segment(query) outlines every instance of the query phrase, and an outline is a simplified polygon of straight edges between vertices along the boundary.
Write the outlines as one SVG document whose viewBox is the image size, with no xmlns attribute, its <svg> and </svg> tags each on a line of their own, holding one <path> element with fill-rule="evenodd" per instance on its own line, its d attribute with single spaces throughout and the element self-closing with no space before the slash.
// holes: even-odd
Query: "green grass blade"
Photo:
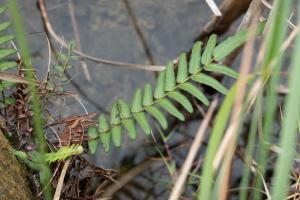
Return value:
<svg viewBox="0 0 300 200">
<path fill-rule="evenodd" d="M 293 53 L 291 68 L 289 74 L 289 85 L 288 83 L 289 92 L 286 98 L 284 109 L 284 116 L 282 124 L 282 129 L 280 135 L 280 148 L 279 157 L 276 163 L 275 170 L 275 177 L 272 182 L 274 187 L 272 189 L 272 199 L 277 200 L 285 199 L 288 191 L 289 185 L 289 180 L 291 168 L 293 161 L 294 153 L 297 142 L 297 124 L 298 126 L 297 117 L 298 113 L 300 109 L 300 92 L 299 88 L 300 82 L 299 76 L 300 72 L 300 55 L 299 57 L 300 49 L 300 35 L 298 32 L 296 43 L 296 47 Z M 300 10 L 300 4 L 298 8 Z"/>
<path fill-rule="evenodd" d="M 34 114 L 33 117 L 33 121 L 34 133 L 37 140 L 37 144 L 39 153 L 43 156 L 43 161 L 41 164 L 40 174 L 40 178 L 41 184 L 44 189 L 44 199 L 48 200 L 52 199 L 52 187 L 49 183 L 52 177 L 50 168 L 44 159 L 47 148 L 45 138 L 43 122 L 42 111 L 41 105 L 38 94 L 36 84 L 34 84 L 36 80 L 33 68 L 31 63 L 29 46 L 27 42 L 26 33 L 23 21 L 22 20 L 21 13 L 18 7 L 16 0 L 7 0 L 7 6 L 8 6 L 11 18 L 14 25 L 17 43 L 18 43 L 19 49 L 18 49 L 23 60 L 25 76 L 32 84 L 28 84 L 30 96 L 31 96 L 30 101 L 31 109 Z"/>
<path fill-rule="evenodd" d="M 284 40 L 285 34 L 286 36 L 287 26 L 286 19 L 288 18 L 291 2 L 292 1 L 281 1 L 277 0 L 274 3 L 271 13 L 269 29 L 266 36 L 266 52 L 262 64 L 262 68 L 265 72 L 264 78 L 268 81 L 269 72 L 273 72 L 271 78 L 267 84 L 267 93 L 264 119 L 263 124 L 262 146 L 259 150 L 258 163 L 259 161 L 259 167 L 262 176 L 264 176 L 268 158 L 268 146 L 270 143 L 271 135 L 272 133 L 277 106 L 277 86 L 280 78 L 279 76 L 280 68 L 281 70 L 282 56 L 280 50 Z M 263 185 L 261 177 L 257 176 L 255 182 L 255 186 L 258 190 L 262 189 Z M 261 193 L 255 190 L 253 197 L 255 199 L 261 199 Z M 274 65 L 273 71 L 271 68 L 271 64 Z"/>
<path fill-rule="evenodd" d="M 226 125 L 228 121 L 235 97 L 236 89 L 236 85 L 234 85 L 230 90 L 223 103 L 215 119 L 213 128 L 212 129 L 211 137 L 210 137 L 207 150 L 204 161 L 201 176 L 202 178 L 200 183 L 199 192 L 197 198 L 198 200 L 211 199 L 211 194 L 212 190 L 211 190 L 214 180 L 213 161 L 226 127 Z"/>
<path fill-rule="evenodd" d="M 242 188 L 242 189 L 239 194 L 239 199 L 242 200 L 247 200 L 247 198 L 248 190 L 243 188 L 247 188 L 249 185 L 250 176 L 251 172 L 251 167 L 255 142 L 256 135 L 259 117 L 259 112 L 261 109 L 261 103 L 260 101 L 256 101 L 255 105 L 251 119 L 251 122 L 250 129 L 247 141 L 247 145 L 245 153 L 245 163 L 243 168 L 243 172 L 242 179 L 240 184 L 240 188 Z"/>
</svg>

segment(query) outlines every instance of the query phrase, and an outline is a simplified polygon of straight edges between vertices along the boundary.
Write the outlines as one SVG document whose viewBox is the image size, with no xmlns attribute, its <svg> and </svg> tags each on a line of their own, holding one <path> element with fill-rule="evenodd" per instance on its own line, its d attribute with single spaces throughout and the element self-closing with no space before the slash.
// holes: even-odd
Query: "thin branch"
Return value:
<svg viewBox="0 0 300 200">
<path fill-rule="evenodd" d="M 59 178 L 55 193 L 53 200 L 58 200 L 60 199 L 61 191 L 63 186 L 64 180 L 66 173 L 67 170 L 69 166 L 71 159 L 68 159 L 64 164 L 63 168 L 61 172 L 61 174 Z"/>
<path fill-rule="evenodd" d="M 164 164 L 163 163 L 162 160 L 153 160 L 149 159 L 151 160 L 147 160 L 138 165 L 127 172 L 116 181 L 117 182 L 113 184 L 108 188 L 107 188 L 101 196 L 101 198 L 107 198 L 112 196 L 119 190 L 137 176 L 141 173 L 147 169 L 151 167 L 155 167 L 155 168 L 159 167 Z"/>
<path fill-rule="evenodd" d="M 220 10 L 216 4 L 213 0 L 206 0 L 206 2 L 216 17 L 217 16 L 222 16 L 222 14 Z"/>
<path fill-rule="evenodd" d="M 78 50 L 82 52 L 81 44 L 80 40 L 80 36 L 79 33 L 76 19 L 74 10 L 74 6 L 71 0 L 68 0 L 68 6 L 71 19 L 73 29 L 76 42 L 76 46 L 78 47 Z M 81 60 L 81 65 L 85 75 L 86 79 L 89 81 L 91 80 L 91 76 L 86 63 L 84 60 Z"/>
<path fill-rule="evenodd" d="M 121 67 L 126 67 L 136 69 L 140 69 L 150 71 L 161 71 L 165 69 L 165 66 L 151 65 L 135 64 L 122 62 L 105 59 L 104 59 L 89 55 L 76 49 L 73 52 L 77 55 L 81 57 L 82 59 L 86 59 L 94 62 L 99 63 L 116 66 Z M 43 23 L 46 30 L 51 36 L 51 37 L 59 43 L 65 48 L 68 48 L 68 46 L 61 37 L 57 35 L 52 26 L 49 20 L 45 5 L 44 0 L 38 0 L 38 2 L 40 10 Z"/>
<path fill-rule="evenodd" d="M 215 99 L 212 103 L 206 115 L 198 129 L 196 137 L 195 137 L 193 142 L 186 159 L 182 167 L 181 173 L 178 178 L 175 185 L 172 190 L 169 200 L 175 200 L 179 199 L 180 196 L 186 179 L 191 168 L 194 160 L 200 147 L 206 131 L 213 113 L 217 105 L 217 100 Z"/>
</svg>

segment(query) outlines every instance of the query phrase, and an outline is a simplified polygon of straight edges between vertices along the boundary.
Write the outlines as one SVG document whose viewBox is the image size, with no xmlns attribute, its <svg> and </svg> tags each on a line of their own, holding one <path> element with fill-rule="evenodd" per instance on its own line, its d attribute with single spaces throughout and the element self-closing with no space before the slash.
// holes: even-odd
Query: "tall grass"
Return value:
<svg viewBox="0 0 300 200">
<path fill-rule="evenodd" d="M 42 111 L 37 89 L 36 84 L 36 80 L 34 71 L 33 67 L 31 63 L 31 58 L 28 44 L 26 36 L 27 35 L 25 29 L 22 18 L 20 14 L 21 13 L 18 7 L 16 0 L 7 0 L 7 4 L 9 9 L 15 30 L 16 37 L 18 44 L 18 49 L 20 53 L 22 59 L 22 63 L 24 67 L 25 75 L 30 83 L 28 85 L 30 93 L 30 102 L 31 108 L 34 114 L 33 117 L 34 134 L 35 134 L 37 146 L 38 146 L 38 150 L 41 156 L 41 161 L 39 169 L 40 177 L 40 181 L 44 189 L 44 195 L 45 199 L 52 199 L 52 192 L 50 180 L 52 176 L 51 171 L 48 166 L 44 158 L 44 156 L 47 151 L 44 132 L 43 127 L 43 122 Z"/>
<path fill-rule="evenodd" d="M 297 117 L 300 109 L 300 88 L 299 90 L 300 82 L 299 76 L 300 74 L 300 34 L 298 34 L 295 48 L 293 53 L 292 62 L 289 74 L 289 82 L 288 84 L 289 92 L 285 100 L 284 112 L 284 116 L 282 124 L 282 130 L 280 134 L 280 148 L 278 162 L 277 160 L 275 171 L 275 177 L 272 183 L 273 183 L 272 196 L 274 200 L 279 200 L 283 199 L 286 195 L 290 184 L 289 178 L 292 165 L 295 154 L 295 149 L 297 142 L 297 130 L 298 122 Z M 297 10 L 300 11 L 300 3 Z M 298 22 L 298 27 L 300 26 L 300 22 Z M 298 16 L 298 20 L 300 19 Z"/>
<path fill-rule="evenodd" d="M 244 125 L 245 120 L 251 119 L 245 146 L 244 167 L 240 183 L 239 194 L 239 199 L 243 200 L 250 199 L 258 200 L 263 199 L 262 190 L 270 199 L 281 200 L 286 198 L 288 190 L 291 186 L 290 179 L 290 173 L 294 163 L 297 140 L 297 133 L 299 130 L 299 121 L 298 117 L 300 109 L 300 55 L 300 34 L 298 34 L 291 59 L 292 63 L 288 70 L 288 90 L 289 92 L 284 102 L 283 122 L 279 124 L 282 128 L 280 134 L 279 151 L 276 165 L 272 165 L 268 164 L 271 145 L 278 145 L 274 141 L 275 136 L 274 127 L 277 123 L 275 119 L 277 112 L 279 95 L 277 89 L 281 81 L 281 72 L 283 64 L 283 57 L 286 53 L 283 48 L 288 28 L 288 19 L 291 12 L 291 5 L 292 1 L 288 0 L 287 1 L 275 0 L 272 9 L 263 38 L 263 43 L 255 69 L 252 73 L 253 80 L 248 83 L 248 94 L 247 99 L 254 96 L 254 101 L 243 101 L 244 109 L 250 109 L 252 112 L 243 112 L 248 118 L 239 117 L 240 125 Z M 214 199 L 219 199 L 220 195 L 226 196 L 226 193 L 219 194 L 222 189 L 222 179 L 226 179 L 225 165 L 230 165 L 230 163 L 221 162 L 219 168 L 213 165 L 219 147 L 222 141 L 227 122 L 231 112 L 231 108 L 235 100 L 232 95 L 228 95 L 225 100 L 219 112 L 213 125 L 211 136 L 208 144 L 202 169 L 199 187 L 199 192 L 197 196 L 199 200 Z M 265 173 L 267 167 L 272 168 L 274 175 L 272 181 L 265 184 L 263 182 L 269 180 Z M 254 159 L 258 159 L 257 165 L 253 165 Z M 260 83 L 259 88 L 255 90 L 256 83 Z M 252 90 L 256 92 L 256 96 L 251 93 Z M 254 151 L 255 145 L 259 151 Z M 297 9 L 300 10 L 300 2 Z M 250 181 L 255 177 L 254 182 Z M 272 184 L 272 188 L 268 187 Z"/>
<path fill-rule="evenodd" d="M 282 60 L 282 55 L 280 51 L 280 48 L 282 45 L 287 28 L 287 21 L 288 15 L 290 8 L 291 0 L 284 1 L 276 0 L 273 6 L 269 23 L 270 26 L 266 35 L 265 45 L 266 49 L 262 63 L 261 67 L 264 73 L 262 79 L 267 82 L 266 89 L 266 109 L 264 113 L 263 130 L 262 141 L 260 141 L 261 145 L 259 155 L 259 170 L 262 176 L 264 176 L 266 168 L 269 150 L 268 149 L 273 132 L 274 120 L 276 114 L 277 102 L 277 87 L 280 78 L 279 73 L 281 68 Z M 262 189 L 262 181 L 261 177 L 257 174 L 255 187 L 259 190 Z M 254 199 L 260 199 L 261 193 L 257 191 L 254 191 Z M 258 102 L 261 104 L 264 102 Z"/>
</svg>

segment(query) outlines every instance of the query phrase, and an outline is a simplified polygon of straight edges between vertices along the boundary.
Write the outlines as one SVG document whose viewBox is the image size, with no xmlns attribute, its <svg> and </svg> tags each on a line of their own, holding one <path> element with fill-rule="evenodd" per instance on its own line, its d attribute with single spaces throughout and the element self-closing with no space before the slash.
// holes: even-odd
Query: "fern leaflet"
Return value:
<svg viewBox="0 0 300 200">
<path fill-rule="evenodd" d="M 183 121 L 184 116 L 177 108 L 174 104 L 175 101 L 185 108 L 189 112 L 193 112 L 193 107 L 190 101 L 182 92 L 183 91 L 195 97 L 207 107 L 209 104 L 209 100 L 195 84 L 198 83 L 210 86 L 222 94 L 226 94 L 228 91 L 220 82 L 208 75 L 204 72 L 213 72 L 223 74 L 234 78 L 238 78 L 238 73 L 226 66 L 215 63 L 216 61 L 220 61 L 245 42 L 247 38 L 248 29 L 245 29 L 216 46 L 217 40 L 217 36 L 213 35 L 209 38 L 208 43 L 201 54 L 202 42 L 196 42 L 193 47 L 190 59 L 188 63 L 186 54 L 182 53 L 179 57 L 178 67 L 176 72 L 172 62 L 168 63 L 165 70 L 159 73 L 154 91 L 150 84 L 145 84 L 143 92 L 142 89 L 137 89 L 130 107 L 123 99 L 119 100 L 112 106 L 110 116 L 110 123 L 107 122 L 105 116 L 100 114 L 98 128 L 92 126 L 88 131 L 89 140 L 88 143 L 91 153 L 95 152 L 100 141 L 102 143 L 105 151 L 109 151 L 111 139 L 116 147 L 120 147 L 121 143 L 121 133 L 123 128 L 127 131 L 131 139 L 136 139 L 136 129 L 135 125 L 138 124 L 144 131 L 148 135 L 152 132 L 146 114 L 152 116 L 155 120 L 159 122 L 164 130 L 168 127 L 167 121 L 162 111 L 157 106 L 161 107 L 175 117 Z M 256 34 L 260 34 L 263 30 L 265 22 L 259 23 L 259 30 Z"/>
</svg>

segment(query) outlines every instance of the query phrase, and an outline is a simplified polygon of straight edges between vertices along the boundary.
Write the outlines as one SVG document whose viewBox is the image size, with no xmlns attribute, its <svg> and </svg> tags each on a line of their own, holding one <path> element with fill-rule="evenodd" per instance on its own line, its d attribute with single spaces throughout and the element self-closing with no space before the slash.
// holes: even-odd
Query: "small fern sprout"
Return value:
<svg viewBox="0 0 300 200">
<path fill-rule="evenodd" d="M 58 151 L 45 154 L 45 160 L 49 163 L 53 163 L 53 162 L 65 160 L 67 158 L 71 156 L 78 155 L 82 153 L 83 153 L 83 147 L 80 145 L 73 145 L 69 146 L 61 147 Z"/>
</svg>

